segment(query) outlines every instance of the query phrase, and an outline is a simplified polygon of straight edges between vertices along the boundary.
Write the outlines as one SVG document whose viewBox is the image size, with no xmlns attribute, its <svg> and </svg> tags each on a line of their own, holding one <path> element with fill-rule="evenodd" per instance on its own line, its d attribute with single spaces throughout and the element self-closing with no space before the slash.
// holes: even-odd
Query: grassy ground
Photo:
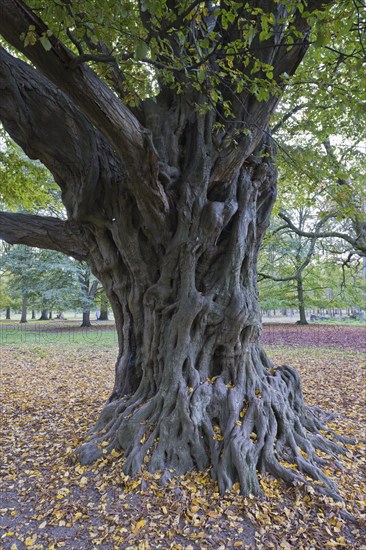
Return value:
<svg viewBox="0 0 366 550">
<path fill-rule="evenodd" d="M 122 474 L 123 456 L 106 456 L 92 466 L 82 467 L 73 461 L 73 449 L 84 440 L 87 429 L 93 424 L 112 387 L 116 346 L 114 329 L 100 328 L 82 332 L 71 323 L 54 341 L 58 331 L 49 331 L 46 339 L 42 340 L 47 331 L 28 330 L 24 333 L 2 326 L 0 401 L 2 405 L 1 430 L 3 464 L 0 474 L 2 478 L 0 497 L 0 547 L 6 549 L 118 549 L 147 550 L 151 548 L 196 549 L 271 548 L 324 550 L 328 548 L 365 549 L 365 445 L 348 446 L 346 455 L 341 459 L 342 471 L 329 464 L 327 474 L 337 481 L 345 503 L 338 503 L 315 494 L 302 486 L 288 487 L 271 478 L 263 477 L 261 482 L 266 498 L 242 498 L 235 490 L 221 498 L 207 471 L 175 479 L 166 487 L 159 486 L 159 476 L 143 471 L 139 477 L 131 479 Z M 331 427 L 345 435 L 365 437 L 365 353 L 341 345 L 324 348 L 318 338 L 316 345 L 298 343 L 290 346 L 283 342 L 283 328 L 280 343 L 273 340 L 266 345 L 270 357 L 278 364 L 291 364 L 301 372 L 306 402 L 340 414 Z M 347 522 L 342 515 L 342 508 L 355 516 L 356 522 Z"/>
<path fill-rule="evenodd" d="M 66 346 L 71 345 L 76 345 L 82 348 L 86 348 L 90 347 L 97 348 L 113 347 L 117 346 L 117 335 L 114 326 L 109 322 L 103 322 L 93 323 L 91 328 L 80 328 L 80 321 L 56 321 L 42 322 L 36 321 L 25 324 L 3 322 L 0 323 L 0 345 L 4 346 L 15 345 L 25 345 L 29 346 L 38 345 L 49 347 L 56 345 Z"/>
</svg>

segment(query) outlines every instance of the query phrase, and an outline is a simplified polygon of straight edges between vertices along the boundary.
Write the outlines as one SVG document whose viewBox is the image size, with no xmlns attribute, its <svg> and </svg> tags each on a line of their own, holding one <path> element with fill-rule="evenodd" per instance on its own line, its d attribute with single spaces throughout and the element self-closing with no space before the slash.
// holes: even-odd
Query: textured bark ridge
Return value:
<svg viewBox="0 0 366 550">
<path fill-rule="evenodd" d="M 303 476 L 313 477 L 319 491 L 336 496 L 336 487 L 320 470 L 325 461 L 317 456 L 316 449 L 327 452 L 333 457 L 342 450 L 335 442 L 324 438 L 320 431 L 326 430 L 323 414 L 304 405 L 299 375 L 291 367 L 274 368 L 259 345 L 260 323 L 256 279 L 256 263 L 258 248 L 266 227 L 275 195 L 276 174 L 268 145 L 262 144 L 226 186 L 224 181 L 211 187 L 198 186 L 188 173 L 203 178 L 207 168 L 200 154 L 191 154 L 192 163 L 181 186 L 181 208 L 177 209 L 175 230 L 159 254 L 148 247 L 148 239 L 141 230 L 120 248 L 118 226 L 109 233 L 99 231 L 89 235 L 95 269 L 107 290 L 117 321 L 120 345 L 114 390 L 93 431 L 90 440 L 77 450 L 82 463 L 89 463 L 102 455 L 101 442 L 109 441 L 108 450 L 123 449 L 125 453 L 125 472 L 135 475 L 145 462 L 151 471 L 162 471 L 164 477 L 210 466 L 222 492 L 239 480 L 243 494 L 260 494 L 258 473 L 269 472 L 289 482 L 298 481 L 308 482 Z M 128 269 L 123 263 L 123 256 L 129 261 Z M 102 258 L 104 249 L 110 262 Z M 126 256 L 126 247 L 134 253 Z M 99 244 L 93 247 L 94 238 Z"/>
</svg>

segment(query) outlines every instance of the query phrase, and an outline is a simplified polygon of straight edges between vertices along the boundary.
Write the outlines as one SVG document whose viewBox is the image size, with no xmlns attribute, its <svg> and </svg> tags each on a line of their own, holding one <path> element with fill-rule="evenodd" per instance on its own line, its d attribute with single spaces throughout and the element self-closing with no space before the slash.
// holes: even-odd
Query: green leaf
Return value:
<svg viewBox="0 0 366 550">
<path fill-rule="evenodd" d="M 39 39 L 43 47 L 46 51 L 50 51 L 52 49 L 52 45 L 47 36 L 45 35 L 44 35 L 39 38 L 41 39 Z"/>
<path fill-rule="evenodd" d="M 200 41 L 200 47 L 203 49 L 208 49 L 210 45 L 210 41 L 206 38 L 201 40 Z"/>
<path fill-rule="evenodd" d="M 201 84 L 205 81 L 207 72 L 203 69 L 200 69 L 197 74 L 197 78 L 198 80 Z"/>
<path fill-rule="evenodd" d="M 143 41 L 141 40 L 137 42 L 135 49 L 135 58 L 139 60 L 146 58 L 148 51 L 148 47 L 146 43 Z"/>
</svg>

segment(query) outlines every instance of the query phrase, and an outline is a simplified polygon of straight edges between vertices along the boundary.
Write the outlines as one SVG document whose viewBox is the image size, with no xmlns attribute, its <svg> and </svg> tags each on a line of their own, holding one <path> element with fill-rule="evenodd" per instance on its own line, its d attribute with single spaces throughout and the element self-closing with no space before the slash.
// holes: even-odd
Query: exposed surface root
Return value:
<svg viewBox="0 0 366 550">
<path fill-rule="evenodd" d="M 202 470 L 211 464 L 212 478 L 217 480 L 221 493 L 231 488 L 238 480 L 243 494 L 261 494 L 257 473 L 267 472 L 292 484 L 297 483 L 312 484 L 314 490 L 340 500 L 336 485 L 321 471 L 329 463 L 317 451 L 328 454 L 330 462 L 337 462 L 337 456 L 347 450 L 340 444 L 346 441 L 329 431 L 325 423 L 329 418 L 317 408 L 311 408 L 304 405 L 299 375 L 295 370 L 287 366 L 256 369 L 251 364 L 246 367 L 246 378 L 236 384 L 225 384 L 221 376 L 205 380 L 193 388 L 187 386 L 182 376 L 174 389 L 168 392 L 162 388 L 151 398 L 144 401 L 141 395 L 127 396 L 106 405 L 89 441 L 80 447 L 77 452 L 82 463 L 87 464 L 102 456 L 102 442 L 108 441 L 107 451 L 114 449 L 123 449 L 125 454 L 124 472 L 130 475 L 136 474 L 145 462 L 150 471 L 161 471 L 165 480 L 173 474 L 182 474 L 193 469 Z"/>
</svg>

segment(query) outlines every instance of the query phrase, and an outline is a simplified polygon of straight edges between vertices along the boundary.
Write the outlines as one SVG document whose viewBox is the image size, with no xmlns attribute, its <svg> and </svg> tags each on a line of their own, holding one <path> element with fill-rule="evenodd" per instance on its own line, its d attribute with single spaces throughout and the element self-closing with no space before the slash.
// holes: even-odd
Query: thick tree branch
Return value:
<svg viewBox="0 0 366 550">
<path fill-rule="evenodd" d="M 40 37 L 49 30 L 46 26 L 21 0 L 0 0 L 1 13 L 0 24 L 0 31 L 4 38 L 13 46 L 20 51 L 55 84 L 68 95 L 89 118 L 93 123 L 108 139 L 116 150 L 128 163 L 133 162 L 135 168 L 137 158 L 144 154 L 148 144 L 145 138 L 145 131 L 129 109 L 123 105 L 103 81 L 88 67 L 82 64 L 73 69 L 76 58 L 73 53 L 69 50 L 54 36 L 48 37 L 52 46 L 51 51 L 46 51 L 39 40 L 33 45 L 24 46 L 24 42 L 20 38 L 22 34 L 27 33 L 30 25 L 34 27 L 36 36 Z"/>
<path fill-rule="evenodd" d="M 23 62 L 8 54 L 4 49 L 0 47 L 0 88 L 1 92 L 0 117 L 5 129 L 30 158 L 40 160 L 50 170 L 63 192 L 63 201 L 68 210 L 69 217 L 81 218 L 88 211 L 91 215 L 93 211 L 92 205 L 102 179 L 107 177 L 101 168 L 111 166 L 117 162 L 109 145 L 83 114 L 77 109 L 70 99 L 37 71 Z M 105 172 L 110 173 L 109 167 Z"/>
<path fill-rule="evenodd" d="M 81 261 L 87 260 L 89 255 L 86 247 L 84 246 L 81 234 L 77 227 L 70 222 L 66 222 L 57 218 L 32 215 L 17 214 L 4 212 L 0 212 L 0 238 L 11 244 L 22 244 L 30 246 L 58 251 Z"/>
<path fill-rule="evenodd" d="M 38 38 L 48 31 L 44 23 L 24 4 L 19 0 L 0 0 L 0 6 L 3 12 L 0 22 L 0 31 L 9 43 L 20 51 L 52 82 L 69 97 L 72 101 L 88 118 L 107 140 L 116 155 L 122 160 L 125 179 L 133 195 L 151 233 L 160 238 L 162 229 L 165 228 L 169 205 L 167 197 L 158 180 L 159 165 L 157 155 L 149 132 L 144 129 L 129 109 L 124 106 L 109 87 L 88 67 L 83 64 L 72 70 L 71 66 L 75 56 L 54 36 L 50 36 L 51 49 L 46 51 L 39 40 L 32 46 L 25 47 L 20 37 L 22 33 L 27 33 L 30 25 L 35 28 L 34 32 Z"/>
</svg>

